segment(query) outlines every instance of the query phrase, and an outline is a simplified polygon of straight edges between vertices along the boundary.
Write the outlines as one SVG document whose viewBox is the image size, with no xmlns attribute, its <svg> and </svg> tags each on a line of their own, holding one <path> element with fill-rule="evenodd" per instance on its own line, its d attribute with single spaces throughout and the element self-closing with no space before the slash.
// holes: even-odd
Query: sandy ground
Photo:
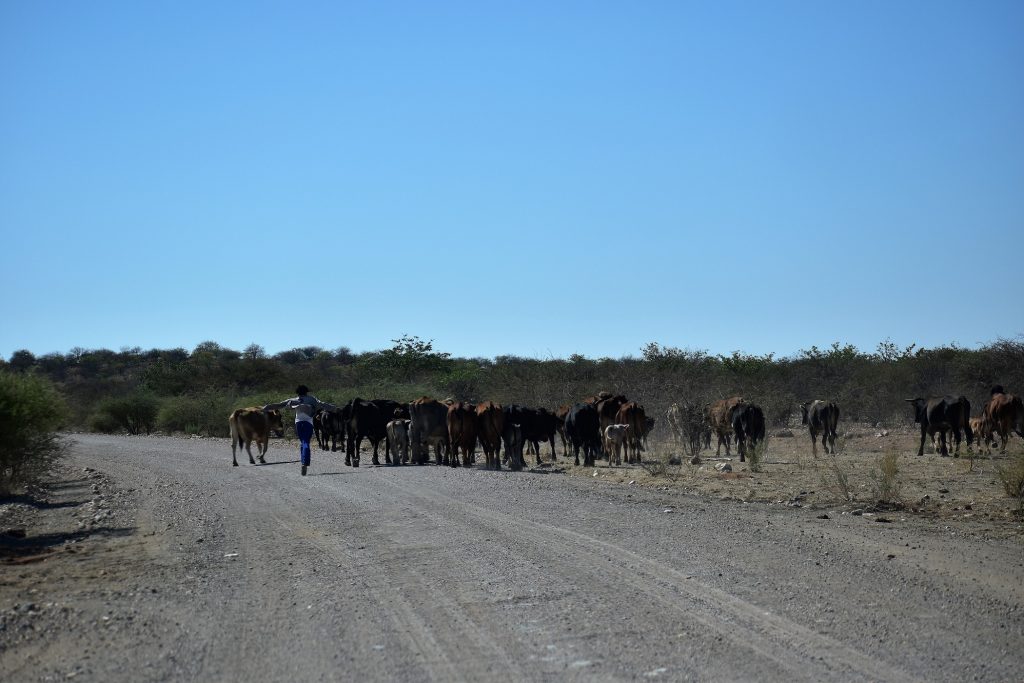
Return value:
<svg viewBox="0 0 1024 683">
<path fill-rule="evenodd" d="M 594 469 L 567 467 L 568 474 L 592 477 L 595 470 L 599 479 L 642 486 L 662 487 L 725 499 L 794 507 L 835 508 L 839 514 L 892 512 L 903 518 L 915 517 L 990 536 L 1021 536 L 1024 532 L 1020 501 L 1007 497 L 996 470 L 1024 452 L 1021 440 L 1012 437 L 1006 454 L 973 452 L 962 446 L 959 457 L 936 455 L 928 442 L 923 456 L 916 456 L 920 440 L 919 431 L 909 428 L 885 429 L 862 425 L 842 425 L 837 443 L 838 456 L 824 455 L 819 441 L 817 458 L 813 455 L 808 434 L 799 428 L 769 430 L 764 461 L 760 472 L 752 472 L 749 463 L 742 463 L 734 452 L 728 457 L 723 446 L 719 457 L 714 449 L 702 451 L 702 465 L 693 467 L 681 449 L 660 433 L 650 441 L 647 459 L 654 467 L 624 469 L 608 468 L 604 460 Z M 895 505 L 878 505 L 879 458 L 889 451 L 897 454 L 897 495 L 889 501 Z M 720 472 L 715 467 L 728 462 L 732 472 Z M 682 464 L 662 467 L 671 457 Z M 840 472 L 847 478 L 845 490 L 839 483 Z M 545 446 L 543 460 L 549 460 L 550 449 Z M 558 444 L 557 453 L 562 461 L 562 448 Z M 781 431 L 794 436 L 777 437 Z"/>
<path fill-rule="evenodd" d="M 916 455 L 904 458 L 906 511 L 866 514 L 860 484 L 883 437 L 849 438 L 872 446 L 839 455 L 857 486 L 857 500 L 836 504 L 820 485 L 809 455 L 797 462 L 795 439 L 773 439 L 764 471 L 722 474 L 706 467 L 652 475 L 642 468 L 544 466 L 536 474 L 425 467 L 345 468 L 339 455 L 316 453 L 310 477 L 300 477 L 292 443 L 273 441 L 266 466 L 231 467 L 227 440 L 78 435 L 65 467 L 45 492 L 0 506 L 0 679 L 13 681 L 284 680 L 717 680 L 797 681 L 1018 680 L 1024 659 L 1024 554 L 1017 520 L 992 485 L 992 464 Z M 937 502 L 916 513 L 909 507 L 926 494 Z"/>
</svg>

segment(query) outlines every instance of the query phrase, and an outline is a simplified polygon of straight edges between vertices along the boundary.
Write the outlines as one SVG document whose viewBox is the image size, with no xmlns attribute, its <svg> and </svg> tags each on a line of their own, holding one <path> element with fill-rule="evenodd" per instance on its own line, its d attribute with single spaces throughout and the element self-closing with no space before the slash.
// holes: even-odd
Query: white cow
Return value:
<svg viewBox="0 0 1024 683">
<path fill-rule="evenodd" d="M 407 419 L 397 419 L 389 422 L 386 426 L 387 434 L 390 446 L 393 465 L 401 465 L 408 461 L 409 437 L 409 425 L 411 421 Z"/>
<path fill-rule="evenodd" d="M 604 438 L 604 447 L 609 459 L 609 466 L 613 465 L 613 459 L 615 465 L 621 465 L 621 452 L 631 426 L 624 424 L 613 424 L 605 427 Z"/>
</svg>

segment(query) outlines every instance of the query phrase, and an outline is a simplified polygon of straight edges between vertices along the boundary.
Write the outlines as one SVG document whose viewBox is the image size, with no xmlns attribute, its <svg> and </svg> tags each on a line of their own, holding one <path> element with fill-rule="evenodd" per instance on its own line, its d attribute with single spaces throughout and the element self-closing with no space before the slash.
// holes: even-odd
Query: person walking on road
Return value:
<svg viewBox="0 0 1024 683">
<path fill-rule="evenodd" d="M 297 396 L 278 403 L 267 404 L 262 408 L 264 412 L 277 409 L 295 409 L 295 430 L 300 442 L 301 475 L 305 476 L 311 463 L 311 452 L 310 441 L 314 433 L 313 418 L 318 409 L 337 410 L 336 406 L 319 400 L 310 394 L 308 388 L 304 385 L 299 385 L 296 390 Z"/>
</svg>

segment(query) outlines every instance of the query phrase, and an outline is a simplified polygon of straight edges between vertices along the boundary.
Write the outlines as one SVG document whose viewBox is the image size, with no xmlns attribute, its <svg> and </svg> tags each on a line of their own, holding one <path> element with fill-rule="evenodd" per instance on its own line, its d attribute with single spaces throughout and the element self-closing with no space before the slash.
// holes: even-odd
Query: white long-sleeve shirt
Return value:
<svg viewBox="0 0 1024 683">
<path fill-rule="evenodd" d="M 304 422 L 313 423 L 313 416 L 318 409 L 337 410 L 336 406 L 319 400 L 311 395 L 307 394 L 305 395 L 287 399 L 278 403 L 268 404 L 263 407 L 263 411 L 277 409 L 295 409 L 295 423 Z"/>
</svg>

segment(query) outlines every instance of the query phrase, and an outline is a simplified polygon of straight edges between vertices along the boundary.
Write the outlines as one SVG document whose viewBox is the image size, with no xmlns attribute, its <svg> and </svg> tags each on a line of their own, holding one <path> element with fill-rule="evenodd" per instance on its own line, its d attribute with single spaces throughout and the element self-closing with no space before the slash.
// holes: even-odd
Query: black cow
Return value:
<svg viewBox="0 0 1024 683">
<path fill-rule="evenodd" d="M 330 451 L 345 450 L 345 441 L 347 434 L 347 423 L 351 414 L 350 405 L 346 405 L 332 411 L 325 410 L 318 413 L 314 418 L 314 430 L 319 429 L 318 436 L 318 442 L 322 450 L 328 450 L 328 446 Z M 339 449 L 339 440 L 341 444 Z"/>
<path fill-rule="evenodd" d="M 587 403 L 576 403 L 570 408 L 565 421 L 565 433 L 571 447 L 575 460 L 576 465 L 580 465 L 579 456 L 580 449 L 584 450 L 584 466 L 594 466 L 596 458 L 602 450 L 602 442 L 600 428 L 600 417 L 595 406 Z"/>
<path fill-rule="evenodd" d="M 502 440 L 504 447 L 504 459 L 509 468 L 514 471 L 519 471 L 525 467 L 525 462 L 523 454 L 523 449 L 524 441 L 522 428 L 520 424 L 511 422 L 509 418 L 508 406 L 503 411 L 505 420 L 502 435 Z"/>
<path fill-rule="evenodd" d="M 325 433 L 325 427 L 323 423 L 326 415 L 327 415 L 327 411 L 323 410 L 318 410 L 314 413 L 313 420 L 314 432 L 318 445 L 321 450 L 327 450 L 327 439 Z"/>
<path fill-rule="evenodd" d="M 835 403 L 818 400 L 811 402 L 800 404 L 802 416 L 802 424 L 808 425 L 812 441 L 812 447 L 813 455 L 816 456 L 817 452 L 816 446 L 818 433 L 822 433 L 822 444 L 826 454 L 830 454 L 829 445 L 831 443 L 831 454 L 836 454 L 835 444 L 837 424 L 839 416 L 839 409 Z"/>
<path fill-rule="evenodd" d="M 379 466 L 379 443 L 385 441 L 385 458 L 387 463 L 391 464 L 390 445 L 387 435 L 387 423 L 396 417 L 394 409 L 400 405 L 395 402 L 385 400 L 367 401 L 356 397 L 346 407 L 349 412 L 347 421 L 344 422 L 347 438 L 346 457 L 345 464 L 355 467 L 359 466 L 361 442 L 363 438 L 368 438 L 373 447 L 372 463 Z"/>
<path fill-rule="evenodd" d="M 955 439 L 955 453 L 959 452 L 962 429 L 966 435 L 968 448 L 973 442 L 973 432 L 969 424 L 971 405 L 966 397 L 946 396 L 942 397 L 905 399 L 906 402 L 911 403 L 914 410 L 915 422 L 921 424 L 921 442 L 918 455 L 923 455 L 926 436 L 931 436 L 939 432 L 941 456 L 948 456 L 946 432 L 951 431 Z"/>
<path fill-rule="evenodd" d="M 555 439 L 560 422 L 556 416 L 543 408 L 533 409 L 513 404 L 503 408 L 506 423 L 520 424 L 524 444 L 532 445 L 532 452 L 536 454 L 537 464 L 541 464 L 541 459 L 539 451 L 539 442 L 550 442 L 552 454 L 552 460 L 557 460 L 555 448 Z"/>
<path fill-rule="evenodd" d="M 756 448 L 757 444 L 765 439 L 765 421 L 763 411 L 759 406 L 749 403 L 741 403 L 736 406 L 732 413 L 732 429 L 736 439 L 741 462 L 745 462 L 745 454 L 748 443 L 751 448 Z"/>
</svg>

